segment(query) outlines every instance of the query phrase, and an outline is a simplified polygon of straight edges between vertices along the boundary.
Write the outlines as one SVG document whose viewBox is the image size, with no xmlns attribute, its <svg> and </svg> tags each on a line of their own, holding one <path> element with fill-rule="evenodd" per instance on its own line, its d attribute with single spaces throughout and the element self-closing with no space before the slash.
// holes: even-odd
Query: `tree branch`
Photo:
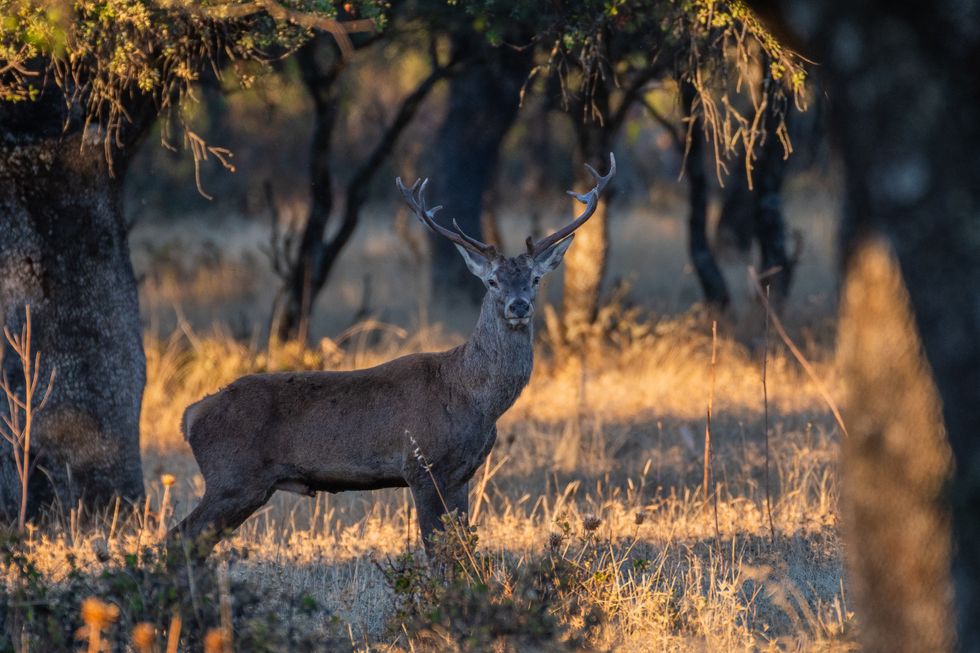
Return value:
<svg viewBox="0 0 980 653">
<path fill-rule="evenodd" d="M 344 215 L 339 230 L 328 243 L 317 271 L 316 280 L 320 285 L 325 281 L 339 254 L 350 238 L 359 221 L 360 211 L 367 197 L 367 192 L 371 181 L 383 162 L 390 154 L 404 130 L 412 120 L 426 97 L 438 82 L 455 74 L 460 60 L 455 57 L 444 66 L 437 66 L 419 85 L 414 91 L 404 98 L 395 117 L 385 130 L 377 145 L 362 165 L 358 168 L 347 187 Z"/>
<path fill-rule="evenodd" d="M 612 132 L 616 132 L 623 122 L 631 106 L 642 94 L 643 88 L 660 73 L 661 69 L 656 63 L 656 56 L 654 56 L 654 60 L 647 66 L 638 72 L 630 85 L 625 91 L 618 107 L 608 121 Z"/>
<path fill-rule="evenodd" d="M 647 98 L 643 97 L 639 99 L 644 107 L 658 124 L 666 130 L 677 147 L 683 152 L 686 148 L 685 144 L 686 138 L 682 137 L 680 132 L 676 125 L 654 107 Z"/>
<path fill-rule="evenodd" d="M 160 4 L 165 7 L 177 6 L 191 13 L 196 13 L 215 20 L 239 19 L 261 13 L 265 13 L 278 21 L 287 22 L 309 29 L 323 31 L 331 34 L 336 41 L 344 57 L 348 57 L 353 53 L 354 49 L 348 34 L 363 32 L 373 32 L 375 28 L 374 22 L 368 19 L 358 19 L 342 21 L 312 12 L 305 12 L 287 7 L 276 0 L 254 0 L 242 3 L 231 2 L 203 7 L 193 1 L 181 2 L 173 0 L 162 0 Z"/>
</svg>

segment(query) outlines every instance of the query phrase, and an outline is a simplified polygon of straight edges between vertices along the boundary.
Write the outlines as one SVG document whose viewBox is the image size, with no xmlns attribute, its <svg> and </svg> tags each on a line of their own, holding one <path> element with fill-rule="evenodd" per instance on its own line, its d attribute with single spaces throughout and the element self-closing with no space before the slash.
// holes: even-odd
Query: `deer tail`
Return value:
<svg viewBox="0 0 980 653">
<path fill-rule="evenodd" d="M 185 441 L 189 441 L 190 439 L 191 430 L 196 419 L 198 410 L 201 406 L 203 400 L 189 405 L 184 411 L 181 422 L 181 429 Z"/>
</svg>

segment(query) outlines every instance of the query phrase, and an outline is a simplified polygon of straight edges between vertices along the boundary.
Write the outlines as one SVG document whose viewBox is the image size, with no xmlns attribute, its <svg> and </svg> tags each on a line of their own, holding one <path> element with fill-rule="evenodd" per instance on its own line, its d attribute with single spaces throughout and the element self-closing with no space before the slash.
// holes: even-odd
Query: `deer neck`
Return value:
<svg viewBox="0 0 980 653">
<path fill-rule="evenodd" d="M 488 416 L 494 420 L 510 408 L 530 379 L 533 363 L 533 343 L 531 325 L 523 329 L 512 329 L 499 316 L 493 298 L 487 295 L 484 299 L 478 322 L 468 341 L 461 347 L 460 366 L 460 378 L 475 404 Z"/>
</svg>

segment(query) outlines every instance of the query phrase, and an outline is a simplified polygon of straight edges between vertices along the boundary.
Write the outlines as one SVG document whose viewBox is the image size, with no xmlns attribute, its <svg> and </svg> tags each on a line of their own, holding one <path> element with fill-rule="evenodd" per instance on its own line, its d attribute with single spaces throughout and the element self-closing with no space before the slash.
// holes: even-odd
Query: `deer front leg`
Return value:
<svg viewBox="0 0 980 653">
<path fill-rule="evenodd" d="M 447 492 L 446 499 L 449 514 L 455 511 L 458 522 L 464 528 L 468 526 L 468 511 L 469 495 L 468 483 L 467 481 Z"/>
<path fill-rule="evenodd" d="M 435 532 L 443 530 L 442 516 L 451 513 L 455 510 L 460 523 L 465 527 L 468 523 L 468 483 L 464 482 L 460 485 L 452 488 L 435 488 L 432 478 L 426 478 L 411 487 L 418 517 L 421 534 L 427 557 L 432 560 L 434 553 L 432 538 Z"/>
</svg>

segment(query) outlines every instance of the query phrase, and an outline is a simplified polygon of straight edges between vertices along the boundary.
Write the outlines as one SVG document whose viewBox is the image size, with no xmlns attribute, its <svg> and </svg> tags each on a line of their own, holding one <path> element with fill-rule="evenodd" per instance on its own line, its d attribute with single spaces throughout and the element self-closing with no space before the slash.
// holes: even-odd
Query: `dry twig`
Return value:
<svg viewBox="0 0 980 653">
<path fill-rule="evenodd" d="M 30 454 L 33 421 L 36 413 L 43 409 L 51 394 L 55 376 L 55 368 L 51 369 L 47 384 L 40 402 L 35 402 L 40 379 L 41 355 L 39 351 L 32 355 L 31 346 L 32 331 L 30 305 L 25 305 L 25 322 L 19 334 L 14 334 L 5 326 L 2 332 L 18 360 L 23 374 L 23 387 L 22 394 L 11 382 L 4 367 L 4 348 L 0 346 L 0 388 L 6 401 L 7 410 L 1 414 L 0 434 L 10 445 L 20 485 L 20 502 L 18 516 L 18 530 L 22 532 L 25 526 L 28 489 L 28 482 L 33 465 Z"/>
<path fill-rule="evenodd" d="M 753 266 L 748 267 L 750 284 L 763 305 L 767 315 L 776 331 L 787 347 L 813 382 L 822 398 L 832 413 L 843 435 L 847 437 L 848 433 L 841 414 L 835 402 L 811 364 L 789 336 L 777 314 L 773 310 L 769 301 L 760 284 L 759 277 Z"/>
</svg>

